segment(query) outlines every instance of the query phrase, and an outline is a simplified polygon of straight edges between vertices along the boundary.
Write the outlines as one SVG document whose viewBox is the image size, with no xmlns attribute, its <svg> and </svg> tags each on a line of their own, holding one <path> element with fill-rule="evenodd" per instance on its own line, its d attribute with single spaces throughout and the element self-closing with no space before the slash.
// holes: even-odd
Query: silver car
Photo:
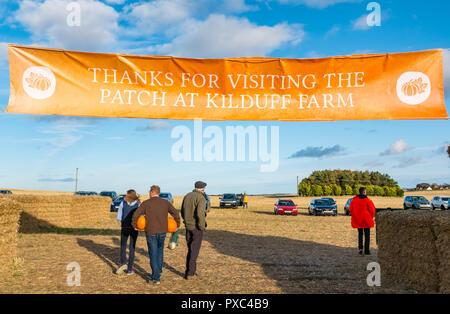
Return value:
<svg viewBox="0 0 450 314">
<path fill-rule="evenodd" d="M 449 208 L 449 204 L 450 196 L 434 196 L 431 202 L 431 206 L 434 211 L 436 208 L 440 208 L 442 210 L 448 210 Z"/>
<path fill-rule="evenodd" d="M 431 205 L 430 203 L 425 197 L 421 196 L 406 196 L 404 200 L 404 204 L 403 205 L 405 210 L 408 209 L 431 209 Z"/>
</svg>

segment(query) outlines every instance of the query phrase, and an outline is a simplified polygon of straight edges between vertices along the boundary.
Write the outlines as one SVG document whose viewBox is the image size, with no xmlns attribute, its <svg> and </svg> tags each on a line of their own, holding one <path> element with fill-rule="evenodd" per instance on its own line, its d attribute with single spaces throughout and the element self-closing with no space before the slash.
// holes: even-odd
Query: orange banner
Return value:
<svg viewBox="0 0 450 314">
<path fill-rule="evenodd" d="M 442 50 L 404 53 L 360 55 L 312 59 L 246 58 L 208 59 L 194 59 L 159 56 L 89 53 L 9 45 L 11 91 L 7 112 L 17 113 L 104 117 L 123 117 L 165 119 L 244 120 L 310 121 L 384 119 L 447 119 L 443 88 L 443 63 Z"/>
</svg>

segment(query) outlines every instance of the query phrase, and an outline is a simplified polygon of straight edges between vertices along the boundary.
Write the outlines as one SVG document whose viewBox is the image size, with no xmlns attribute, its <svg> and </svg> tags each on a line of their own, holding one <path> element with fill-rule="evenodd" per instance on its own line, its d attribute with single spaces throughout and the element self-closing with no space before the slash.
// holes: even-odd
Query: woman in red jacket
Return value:
<svg viewBox="0 0 450 314">
<path fill-rule="evenodd" d="M 358 229 L 358 242 L 359 254 L 363 256 L 363 234 L 364 236 L 364 255 L 370 255 L 370 228 L 374 228 L 374 218 L 376 209 L 373 203 L 367 196 L 366 189 L 364 186 L 359 189 L 359 195 L 355 196 L 351 202 L 349 208 L 351 215 L 351 223 L 352 227 Z"/>
</svg>

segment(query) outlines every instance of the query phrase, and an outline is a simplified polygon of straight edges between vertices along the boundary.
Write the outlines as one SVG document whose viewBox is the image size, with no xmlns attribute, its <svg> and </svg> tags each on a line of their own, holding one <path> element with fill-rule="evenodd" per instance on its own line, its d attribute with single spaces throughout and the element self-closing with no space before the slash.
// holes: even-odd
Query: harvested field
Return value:
<svg viewBox="0 0 450 314">
<path fill-rule="evenodd" d="M 147 284 L 148 274 L 150 270 L 145 239 L 142 232 L 138 239 L 135 269 L 136 275 L 121 277 L 114 275 L 118 262 L 120 233 L 119 224 L 115 219 L 115 214 L 111 214 L 101 222 L 94 221 L 81 223 L 77 226 L 68 228 L 51 226 L 38 231 L 23 233 L 19 239 L 18 254 L 23 260 L 22 265 L 13 269 L 0 279 L 0 293 L 196 293 L 412 293 L 416 291 L 393 284 L 384 284 L 380 287 L 367 287 L 366 278 L 369 273 L 366 269 L 368 262 L 378 261 L 375 231 L 372 229 L 372 255 L 361 257 L 356 251 L 357 232 L 350 227 L 350 217 L 343 215 L 343 203 L 348 197 L 337 197 L 340 215 L 333 217 L 308 216 L 305 209 L 311 198 L 293 198 L 302 209 L 297 217 L 271 215 L 276 197 L 250 196 L 249 201 L 249 210 L 218 209 L 218 196 L 212 196 L 212 212 L 208 216 L 208 224 L 198 262 L 198 269 L 201 277 L 192 281 L 186 281 L 182 278 L 187 250 L 184 234 L 180 235 L 179 246 L 175 251 L 165 250 L 165 263 L 161 285 L 157 287 Z M 81 287 L 67 287 L 66 278 L 69 273 L 66 268 L 70 262 L 78 262 L 81 267 Z M 383 208 L 401 206 L 402 198 L 375 198 L 375 204 Z M 182 197 L 175 197 L 175 206 L 180 207 Z"/>
</svg>

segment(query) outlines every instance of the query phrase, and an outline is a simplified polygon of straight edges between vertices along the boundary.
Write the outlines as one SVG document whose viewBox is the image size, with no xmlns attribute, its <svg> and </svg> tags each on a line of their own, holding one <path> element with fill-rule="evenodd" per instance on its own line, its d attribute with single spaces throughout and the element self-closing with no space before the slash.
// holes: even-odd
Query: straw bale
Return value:
<svg viewBox="0 0 450 314">
<path fill-rule="evenodd" d="M 381 268 L 382 282 L 401 285 L 422 292 L 437 292 L 448 293 L 450 288 L 450 211 L 424 211 L 410 210 L 393 212 L 387 211 L 380 212 L 376 214 L 378 249 L 378 256 Z"/>
</svg>

